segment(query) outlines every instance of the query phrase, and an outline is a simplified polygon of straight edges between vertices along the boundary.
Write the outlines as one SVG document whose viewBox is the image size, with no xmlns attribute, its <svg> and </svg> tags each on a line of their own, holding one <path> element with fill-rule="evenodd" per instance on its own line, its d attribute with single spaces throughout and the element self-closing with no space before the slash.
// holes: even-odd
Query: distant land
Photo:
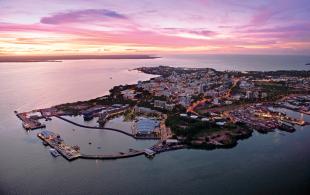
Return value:
<svg viewBox="0 0 310 195">
<path fill-rule="evenodd" d="M 9 62 L 58 62 L 64 60 L 74 60 L 103 59 L 150 59 L 161 58 L 157 56 L 145 55 L 50 55 L 52 56 L 46 55 L 39 55 L 37 56 L 0 56 L 0 63 Z"/>
</svg>

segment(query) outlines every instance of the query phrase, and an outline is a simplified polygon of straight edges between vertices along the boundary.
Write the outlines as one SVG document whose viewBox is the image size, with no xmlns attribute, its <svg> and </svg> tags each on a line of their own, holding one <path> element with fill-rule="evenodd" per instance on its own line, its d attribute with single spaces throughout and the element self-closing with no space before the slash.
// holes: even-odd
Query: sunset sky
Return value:
<svg viewBox="0 0 310 195">
<path fill-rule="evenodd" d="M 310 0 L 275 0 L 271 1 L 257 0 L 246 1 L 226 0 L 112 0 L 0 0 L 0 55 L 34 55 L 41 54 L 45 55 L 64 54 L 145 54 L 196 53 L 287 54 L 310 54 Z"/>
</svg>

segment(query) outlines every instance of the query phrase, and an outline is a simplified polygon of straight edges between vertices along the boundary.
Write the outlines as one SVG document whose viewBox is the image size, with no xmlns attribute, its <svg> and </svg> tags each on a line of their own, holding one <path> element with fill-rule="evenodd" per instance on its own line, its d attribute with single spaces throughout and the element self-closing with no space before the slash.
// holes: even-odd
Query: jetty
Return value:
<svg viewBox="0 0 310 195">
<path fill-rule="evenodd" d="M 70 161 L 79 158 L 81 155 L 79 151 L 79 147 L 75 146 L 70 146 L 64 143 L 64 142 L 60 136 L 50 131 L 42 131 L 42 132 L 37 134 L 38 137 L 46 143 L 52 148 L 56 150 L 59 153 L 65 158 Z"/>
<path fill-rule="evenodd" d="M 111 160 L 115 159 L 128 158 L 133 157 L 145 154 L 145 152 L 143 151 L 133 150 L 135 151 L 129 151 L 128 153 L 124 153 L 120 152 L 115 154 L 109 154 L 103 155 L 105 154 L 99 155 L 82 154 L 81 154 L 79 158 L 86 159 L 94 159 Z"/>
<path fill-rule="evenodd" d="M 33 130 L 41 128 L 45 128 L 46 126 L 46 125 L 39 122 L 38 119 L 40 119 L 40 117 L 31 117 L 33 116 L 28 117 L 27 114 L 28 113 L 16 113 L 16 116 L 22 121 L 22 125 L 24 129 L 29 130 Z"/>
</svg>

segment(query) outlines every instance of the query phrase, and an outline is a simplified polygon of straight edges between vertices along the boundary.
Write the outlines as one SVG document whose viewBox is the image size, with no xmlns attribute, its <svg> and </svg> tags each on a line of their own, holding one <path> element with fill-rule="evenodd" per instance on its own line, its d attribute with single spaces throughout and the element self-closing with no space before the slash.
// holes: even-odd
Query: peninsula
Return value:
<svg viewBox="0 0 310 195">
<path fill-rule="evenodd" d="M 219 148 L 230 148 L 235 146 L 239 140 L 251 137 L 253 130 L 263 134 L 276 130 L 290 132 L 295 132 L 295 126 L 309 125 L 309 121 L 305 121 L 301 118 L 293 118 L 280 110 L 286 109 L 309 115 L 310 111 L 310 71 L 271 71 L 267 72 L 251 71 L 247 72 L 229 71 L 219 71 L 208 68 L 178 68 L 166 66 L 159 66 L 155 67 L 143 67 L 135 69 L 144 73 L 156 75 L 156 77 L 146 81 L 141 81 L 133 85 L 122 85 L 113 87 L 108 95 L 89 100 L 57 105 L 49 108 L 37 109 L 27 112 L 15 113 L 22 120 L 24 129 L 30 130 L 45 127 L 41 119 L 50 120 L 55 116 L 67 122 L 85 128 L 105 130 L 119 132 L 136 139 L 148 139 L 159 140 L 155 145 L 142 151 L 131 149 L 127 153 L 96 155 L 81 154 L 78 146 L 67 146 L 59 136 L 48 131 L 39 132 L 37 136 L 69 160 L 78 158 L 99 159 L 107 159 L 126 158 L 144 154 L 150 157 L 158 153 L 171 150 L 186 148 L 212 149 Z M 132 132 L 127 132 L 121 129 L 105 128 L 106 122 L 120 115 L 126 120 L 133 121 Z M 85 120 L 97 120 L 97 126 L 89 126 L 76 123 L 65 117 L 82 115 Z"/>
</svg>

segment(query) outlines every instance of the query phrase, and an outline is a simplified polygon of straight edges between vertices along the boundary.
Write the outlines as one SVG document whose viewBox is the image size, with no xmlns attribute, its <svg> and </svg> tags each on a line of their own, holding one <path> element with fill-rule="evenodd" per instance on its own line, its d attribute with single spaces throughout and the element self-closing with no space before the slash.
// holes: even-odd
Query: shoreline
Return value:
<svg viewBox="0 0 310 195">
<path fill-rule="evenodd" d="M 161 58 L 160 56 L 146 55 L 63 55 L 55 56 L 57 55 L 53 56 L 0 56 L 0 63 L 13 63 L 34 62 L 61 62 L 65 60 L 84 60 L 103 59 L 101 60 L 107 59 L 105 60 L 112 59 L 118 60 L 125 59 L 154 59 Z"/>
<path fill-rule="evenodd" d="M 164 151 L 169 151 L 174 148 L 180 149 L 184 147 L 189 148 L 206 149 L 208 150 L 220 148 L 232 148 L 236 146 L 239 140 L 247 139 L 251 136 L 254 130 L 260 133 L 267 133 L 277 128 L 282 131 L 293 132 L 295 128 L 278 122 L 282 121 L 298 125 L 308 125 L 309 123 L 292 118 L 287 117 L 283 118 L 269 112 L 265 104 L 267 99 L 262 99 L 251 102 L 250 106 L 246 105 L 244 109 L 239 109 L 243 106 L 238 104 L 237 109 L 225 111 L 225 106 L 222 114 L 217 113 L 215 117 L 209 117 L 207 122 L 200 122 L 206 116 L 198 114 L 196 108 L 190 109 L 191 104 L 187 109 L 189 110 L 185 116 L 180 117 L 177 115 L 182 115 L 184 108 L 174 108 L 171 110 L 166 110 L 161 107 L 156 107 L 155 104 L 148 104 L 146 108 L 152 111 L 170 116 L 177 117 L 180 122 L 187 121 L 184 126 L 188 126 L 191 123 L 200 125 L 198 133 L 190 135 L 181 135 L 176 131 L 175 127 L 168 123 L 167 116 L 163 121 L 165 126 L 160 129 L 161 137 L 164 141 L 150 148 L 154 150 L 154 154 L 160 153 Z M 29 112 L 15 114 L 25 123 L 30 123 L 30 129 L 34 129 L 44 127 L 38 120 L 44 118 L 48 120 L 52 117 L 56 117 L 73 124 L 84 128 L 105 129 L 116 131 L 132 137 L 135 139 L 154 139 L 154 137 L 138 137 L 136 135 L 116 129 L 100 127 L 90 127 L 73 122 L 62 117 L 70 115 L 75 116 L 80 115 L 91 109 L 93 112 L 101 107 L 114 109 L 116 104 L 123 111 L 139 106 L 144 109 L 145 104 L 157 96 L 150 94 L 139 86 L 148 84 L 157 80 L 161 81 L 165 79 L 169 79 L 172 74 L 179 75 L 188 75 L 201 74 L 205 72 L 213 75 L 224 76 L 228 73 L 208 68 L 178 68 L 162 66 L 156 67 L 143 67 L 134 69 L 147 74 L 159 76 L 145 81 L 138 82 L 138 84 L 114 86 L 110 91 L 109 95 L 107 95 L 84 101 L 80 101 L 56 105 L 49 108 L 40 109 L 36 109 Z M 226 99 L 231 98 L 233 92 L 240 82 L 241 74 L 247 75 L 248 73 L 231 72 L 232 75 L 237 75 L 237 78 L 233 78 L 233 82 L 224 91 L 220 98 Z M 267 100 L 277 101 L 292 98 L 296 98 L 291 96 L 295 90 L 288 94 L 276 94 L 280 97 L 273 97 Z M 247 116 L 254 107 L 257 113 L 250 118 L 249 117 L 247 122 L 242 121 L 243 119 L 242 115 Z M 170 147 L 162 143 L 169 139 L 175 139 L 178 144 Z M 124 97 L 131 97 L 132 90 L 144 95 L 137 98 L 133 95 L 133 99 Z M 288 72 L 277 71 L 273 71 L 269 74 L 274 75 L 288 74 Z M 309 73 L 295 71 L 293 75 L 304 75 Z M 36 111 L 40 116 L 37 115 L 29 117 L 27 116 Z M 255 77 L 261 77 L 260 72 L 256 71 L 251 74 L 259 75 Z M 299 107 L 294 109 L 298 112 L 301 111 Z M 203 103 L 210 103 L 209 99 Z M 264 121 L 258 117 L 265 117 Z M 191 103 L 195 106 L 195 100 Z M 240 125 L 235 121 L 241 121 Z M 197 102 L 202 102 L 199 98 Z M 93 114 L 90 115 L 92 120 Z M 160 137 L 155 138 L 160 140 Z M 263 105 L 257 106 L 259 104 Z"/>
</svg>

